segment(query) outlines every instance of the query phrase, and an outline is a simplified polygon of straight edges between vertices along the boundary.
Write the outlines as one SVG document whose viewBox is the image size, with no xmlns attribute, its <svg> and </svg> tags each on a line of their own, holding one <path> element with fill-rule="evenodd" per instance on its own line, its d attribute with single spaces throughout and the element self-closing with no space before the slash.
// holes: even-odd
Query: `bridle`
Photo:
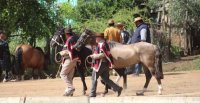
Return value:
<svg viewBox="0 0 200 103">
<path fill-rule="evenodd" d="M 54 38 L 52 38 L 52 42 L 53 40 L 57 45 L 62 47 L 63 49 L 65 47 L 64 43 L 65 44 L 63 37 L 62 39 L 62 35 L 58 34 L 59 35 Z M 57 50 L 58 47 L 56 45 L 55 50 L 55 54 L 56 52 L 54 59 L 57 63 L 61 63 L 62 59 L 61 60 L 57 60 L 57 55 L 59 55 L 59 51 L 58 53 Z M 62 43 L 59 43 L 57 40 L 57 39 L 59 36 L 62 41 Z"/>
<path fill-rule="evenodd" d="M 53 37 L 52 40 L 53 41 L 58 45 L 62 47 L 64 47 L 64 41 L 61 35 L 59 34 L 60 37 L 62 41 L 62 43 L 60 43 L 57 41 L 56 41 L 58 37 L 57 35 L 55 39 Z"/>
</svg>

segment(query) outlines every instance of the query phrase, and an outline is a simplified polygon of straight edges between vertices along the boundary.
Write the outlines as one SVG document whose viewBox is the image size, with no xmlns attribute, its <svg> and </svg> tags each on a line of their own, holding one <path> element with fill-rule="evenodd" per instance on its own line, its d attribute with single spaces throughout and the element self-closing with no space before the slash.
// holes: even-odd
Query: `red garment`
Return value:
<svg viewBox="0 0 200 103">
<path fill-rule="evenodd" d="M 107 59 L 109 63 L 109 67 L 112 67 L 113 63 L 112 54 L 111 56 L 110 50 L 108 44 L 104 41 L 97 44 L 99 45 L 97 46 L 95 51 L 94 54 L 104 53 L 103 54 L 105 55 L 106 59 L 106 61 Z M 97 59 L 93 62 L 92 67 L 92 69 L 96 71 L 97 73 L 99 71 L 101 64 L 103 60 L 104 59 Z"/>
<path fill-rule="evenodd" d="M 73 44 L 74 46 L 76 42 L 72 42 L 70 41 L 74 38 L 71 38 L 74 36 L 69 36 L 66 41 L 65 45 L 66 45 L 69 52 L 69 57 L 70 55 L 71 60 L 75 58 L 75 52 L 74 54 L 75 50 L 73 48 L 72 50 Z"/>
</svg>

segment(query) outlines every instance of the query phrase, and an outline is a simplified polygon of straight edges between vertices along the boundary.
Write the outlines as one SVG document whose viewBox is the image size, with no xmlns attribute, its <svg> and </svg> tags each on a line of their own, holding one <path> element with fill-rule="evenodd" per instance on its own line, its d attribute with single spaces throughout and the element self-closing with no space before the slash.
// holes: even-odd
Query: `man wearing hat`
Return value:
<svg viewBox="0 0 200 103">
<path fill-rule="evenodd" d="M 10 70 L 10 66 L 9 68 L 10 62 L 10 53 L 8 44 L 6 40 L 6 38 L 7 38 L 5 33 L 4 32 L 0 30 L 0 69 L 4 70 L 3 71 L 3 73 L 5 76 L 3 80 L 3 82 L 7 82 L 8 80 L 8 74 Z"/>
<path fill-rule="evenodd" d="M 68 50 L 67 54 L 69 54 L 69 58 L 63 58 L 62 69 L 60 73 L 61 78 L 62 78 L 67 85 L 67 87 L 65 91 L 64 96 L 72 96 L 74 91 L 75 91 L 75 89 L 73 85 L 73 79 L 75 68 L 78 61 L 79 63 L 79 59 L 77 55 L 77 51 L 76 50 L 72 48 L 75 43 L 76 43 L 78 39 L 77 37 L 73 35 L 75 33 L 73 33 L 71 28 L 66 28 L 65 30 L 65 34 L 67 39 L 65 45 L 67 48 L 67 52 Z"/>
<path fill-rule="evenodd" d="M 113 89 L 113 91 L 117 92 L 117 96 L 120 96 L 121 95 L 122 87 L 120 87 L 111 80 L 109 78 L 109 66 L 111 67 L 113 63 L 112 56 L 110 53 L 110 51 L 109 47 L 104 38 L 104 34 L 102 33 L 96 33 L 96 43 L 98 43 L 98 44 L 95 50 L 94 54 L 93 54 L 89 56 L 93 59 L 92 70 L 93 68 L 92 77 L 92 85 L 90 97 L 96 97 L 97 80 L 99 77 L 100 75 L 101 77 L 105 83 Z"/>
<path fill-rule="evenodd" d="M 124 27 L 125 27 L 125 24 L 121 22 L 118 22 L 116 25 L 116 27 L 120 30 L 121 40 L 122 45 L 123 44 L 127 44 L 127 42 L 128 42 L 130 37 L 129 32 L 126 31 Z"/>
<path fill-rule="evenodd" d="M 108 20 L 108 28 L 105 29 L 104 34 L 104 38 L 108 41 L 114 41 L 120 43 L 122 42 L 120 31 L 119 29 L 115 28 L 115 21 L 113 19 L 109 19 L 111 20 Z M 113 69 L 113 74 L 116 75 L 116 73 Z"/>
<path fill-rule="evenodd" d="M 104 34 L 104 38 L 109 41 L 113 41 L 121 43 L 121 41 L 120 30 L 114 27 L 115 25 L 115 23 L 113 19 L 110 19 L 108 22 L 108 28 L 105 29 Z"/>
<path fill-rule="evenodd" d="M 151 42 L 150 35 L 150 31 L 148 25 L 144 23 L 141 17 L 136 17 L 134 20 L 135 26 L 136 24 L 136 29 L 131 39 L 131 43 L 144 42 L 152 43 Z M 138 76 L 140 72 L 142 67 L 140 63 L 138 64 L 136 64 L 135 67 L 135 75 Z"/>
</svg>

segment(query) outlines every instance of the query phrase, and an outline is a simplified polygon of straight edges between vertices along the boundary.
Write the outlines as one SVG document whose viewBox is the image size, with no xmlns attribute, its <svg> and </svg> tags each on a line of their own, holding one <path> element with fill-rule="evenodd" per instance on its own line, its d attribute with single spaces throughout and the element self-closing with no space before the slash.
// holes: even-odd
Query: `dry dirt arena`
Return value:
<svg viewBox="0 0 200 103">
<path fill-rule="evenodd" d="M 29 80 L 17 82 L 14 82 L 0 83 L 0 97 L 12 97 L 18 96 L 16 97 L 23 96 L 53 96 L 61 96 L 64 92 L 66 84 L 59 78 L 58 79 L 54 79 L 36 80 Z M 165 77 L 162 81 L 163 87 L 163 95 L 160 96 L 200 96 L 200 71 L 196 70 L 197 71 L 177 72 L 167 72 L 165 73 Z M 143 86 L 145 81 L 145 77 L 143 73 L 138 77 L 134 77 L 130 75 L 128 77 L 128 88 L 122 92 L 121 96 L 135 96 L 137 91 L 142 89 Z M 152 78 L 148 90 L 145 94 L 145 96 L 157 96 L 157 83 L 155 79 L 156 78 Z M 74 78 L 74 85 L 76 89 L 75 93 L 74 94 L 75 97 L 82 96 L 82 83 L 79 77 L 75 77 L 77 78 Z M 104 86 L 99 82 L 98 81 L 97 93 L 97 97 L 101 96 L 100 94 L 104 91 Z M 91 86 L 91 77 L 87 77 L 86 80 L 88 87 L 87 94 L 85 95 L 89 95 L 89 93 Z M 109 93 L 105 96 L 115 96 L 115 93 L 110 90 L 109 89 Z M 116 76 L 112 76 L 111 79 L 115 81 Z M 122 85 L 122 80 L 121 78 L 119 85 L 123 86 Z"/>
</svg>

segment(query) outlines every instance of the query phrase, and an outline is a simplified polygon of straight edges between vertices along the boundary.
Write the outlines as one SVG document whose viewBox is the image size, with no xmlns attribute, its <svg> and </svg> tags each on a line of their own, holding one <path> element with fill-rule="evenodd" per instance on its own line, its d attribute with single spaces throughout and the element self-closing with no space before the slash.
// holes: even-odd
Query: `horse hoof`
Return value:
<svg viewBox="0 0 200 103">
<path fill-rule="evenodd" d="M 8 82 L 8 79 L 5 79 L 4 77 L 3 82 L 4 83 Z"/>
<path fill-rule="evenodd" d="M 101 96 L 104 97 L 105 97 L 106 94 L 102 93 Z"/>
<path fill-rule="evenodd" d="M 84 90 L 82 95 L 85 96 L 86 94 L 86 90 L 85 92 Z"/>
<path fill-rule="evenodd" d="M 136 96 L 144 96 L 144 93 L 140 92 L 136 92 Z"/>
<path fill-rule="evenodd" d="M 162 92 L 160 91 L 158 91 L 158 95 L 162 95 Z"/>
<path fill-rule="evenodd" d="M 127 90 L 127 86 L 123 86 L 124 91 L 126 88 Z"/>
</svg>

